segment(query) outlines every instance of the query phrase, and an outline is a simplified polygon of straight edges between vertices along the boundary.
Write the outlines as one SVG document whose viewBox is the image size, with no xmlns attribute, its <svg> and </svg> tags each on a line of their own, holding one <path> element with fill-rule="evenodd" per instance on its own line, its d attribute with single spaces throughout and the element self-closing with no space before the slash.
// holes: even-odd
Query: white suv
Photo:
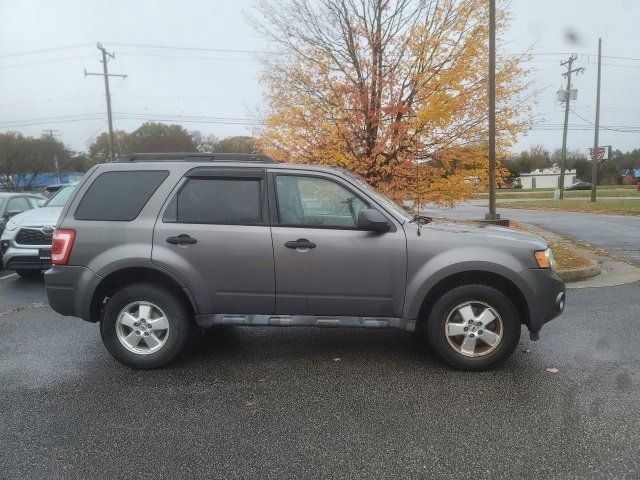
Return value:
<svg viewBox="0 0 640 480">
<path fill-rule="evenodd" d="M 4 231 L 0 239 L 0 248 L 3 252 L 2 259 L 4 268 L 15 270 L 17 274 L 24 278 L 34 278 L 39 277 L 42 271 L 51 267 L 51 251 L 52 237 L 55 226 L 63 207 L 75 188 L 75 184 L 69 184 L 59 190 L 43 204 L 43 208 L 38 208 L 15 215 L 7 221 Z"/>
</svg>

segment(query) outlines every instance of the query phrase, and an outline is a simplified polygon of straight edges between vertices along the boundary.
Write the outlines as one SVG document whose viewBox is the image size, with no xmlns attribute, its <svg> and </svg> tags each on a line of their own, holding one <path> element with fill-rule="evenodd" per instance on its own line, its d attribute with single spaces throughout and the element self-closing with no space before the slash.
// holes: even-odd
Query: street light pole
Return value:
<svg viewBox="0 0 640 480">
<path fill-rule="evenodd" d="M 602 39 L 599 37 L 598 50 L 598 58 L 597 81 L 596 111 L 595 116 L 595 124 L 594 143 L 592 159 L 592 185 L 590 202 L 596 202 L 596 191 L 598 179 L 598 156 L 597 154 L 599 146 L 599 134 L 600 112 L 600 97 L 601 75 L 601 55 Z"/>
<path fill-rule="evenodd" d="M 485 219 L 490 221 L 499 219 L 500 218 L 496 211 L 496 195 L 495 188 L 496 178 L 495 174 L 496 162 L 495 153 L 496 155 L 496 138 L 495 97 L 496 41 L 496 0 L 489 0 L 490 4 L 489 15 L 489 93 L 488 91 L 489 108 L 489 149 L 488 166 L 489 170 L 488 174 L 489 188 L 489 213 L 485 215 Z"/>
</svg>

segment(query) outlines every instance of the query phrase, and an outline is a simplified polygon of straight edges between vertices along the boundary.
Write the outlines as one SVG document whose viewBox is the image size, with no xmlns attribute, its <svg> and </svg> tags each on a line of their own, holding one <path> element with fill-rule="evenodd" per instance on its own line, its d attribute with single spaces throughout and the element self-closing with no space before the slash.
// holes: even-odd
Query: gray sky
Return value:
<svg viewBox="0 0 640 480">
<path fill-rule="evenodd" d="M 260 66 L 253 52 L 273 48 L 254 33 L 244 16 L 254 0 L 134 0 L 0 0 L 0 131 L 15 130 L 37 137 L 47 128 L 59 130 L 60 138 L 74 150 L 86 150 L 97 134 L 107 130 L 103 79 L 84 75 L 82 71 L 101 72 L 100 54 L 94 44 L 100 40 L 117 58 L 109 62 L 110 73 L 128 73 L 127 79 L 111 79 L 116 128 L 131 131 L 145 120 L 166 120 L 221 137 L 251 133 L 256 113 L 261 107 Z M 640 0 L 511 0 L 513 20 L 502 53 L 520 53 L 532 47 L 532 89 L 540 91 L 535 109 L 536 128 L 518 141 L 517 150 L 539 143 L 552 150 L 561 146 L 563 107 L 555 101 L 555 93 L 562 84 L 560 61 L 573 52 L 579 55 L 577 65 L 587 68 L 585 74 L 575 78 L 574 86 L 579 90 L 574 110 L 586 120 L 570 114 L 571 127 L 586 126 L 587 130 L 570 130 L 568 147 L 584 150 L 593 143 L 593 131 L 588 123 L 594 120 L 597 38 L 603 36 L 603 54 L 622 58 L 604 58 L 601 124 L 624 130 L 635 126 L 635 132 L 600 131 L 601 144 L 624 150 L 640 147 L 640 58 L 636 33 L 640 10 Z"/>
</svg>

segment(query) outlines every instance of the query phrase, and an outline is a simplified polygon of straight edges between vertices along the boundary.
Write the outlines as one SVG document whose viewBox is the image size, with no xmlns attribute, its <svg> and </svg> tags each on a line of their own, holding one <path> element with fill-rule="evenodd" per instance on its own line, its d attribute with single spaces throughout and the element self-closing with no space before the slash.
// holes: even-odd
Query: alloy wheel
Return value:
<svg viewBox="0 0 640 480">
<path fill-rule="evenodd" d="M 469 357 L 479 357 L 487 355 L 497 348 L 503 336 L 503 321 L 496 309 L 484 302 L 478 301 L 470 301 L 459 305 L 450 311 L 445 324 L 445 335 L 449 344 L 456 352 Z"/>
<path fill-rule="evenodd" d="M 168 338 L 169 332 L 169 322 L 167 317 L 163 311 L 156 305 L 149 302 L 137 301 L 129 304 L 122 309 L 119 314 L 117 319 L 116 328 L 117 337 L 123 346 L 128 350 L 134 353 L 144 355 L 156 352 L 164 346 Z"/>
</svg>

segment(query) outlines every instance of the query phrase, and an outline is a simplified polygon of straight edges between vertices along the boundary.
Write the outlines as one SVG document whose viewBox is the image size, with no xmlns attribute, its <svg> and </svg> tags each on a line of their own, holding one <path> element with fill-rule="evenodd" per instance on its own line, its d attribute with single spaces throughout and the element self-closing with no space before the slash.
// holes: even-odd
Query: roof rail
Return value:
<svg viewBox="0 0 640 480">
<path fill-rule="evenodd" d="M 114 162 L 119 163 L 151 161 L 188 161 L 199 162 L 203 161 L 220 162 L 233 162 L 266 163 L 270 164 L 278 162 L 267 156 L 260 154 L 232 153 L 208 153 L 186 152 L 178 153 L 137 153 L 125 154 L 115 159 Z"/>
</svg>

